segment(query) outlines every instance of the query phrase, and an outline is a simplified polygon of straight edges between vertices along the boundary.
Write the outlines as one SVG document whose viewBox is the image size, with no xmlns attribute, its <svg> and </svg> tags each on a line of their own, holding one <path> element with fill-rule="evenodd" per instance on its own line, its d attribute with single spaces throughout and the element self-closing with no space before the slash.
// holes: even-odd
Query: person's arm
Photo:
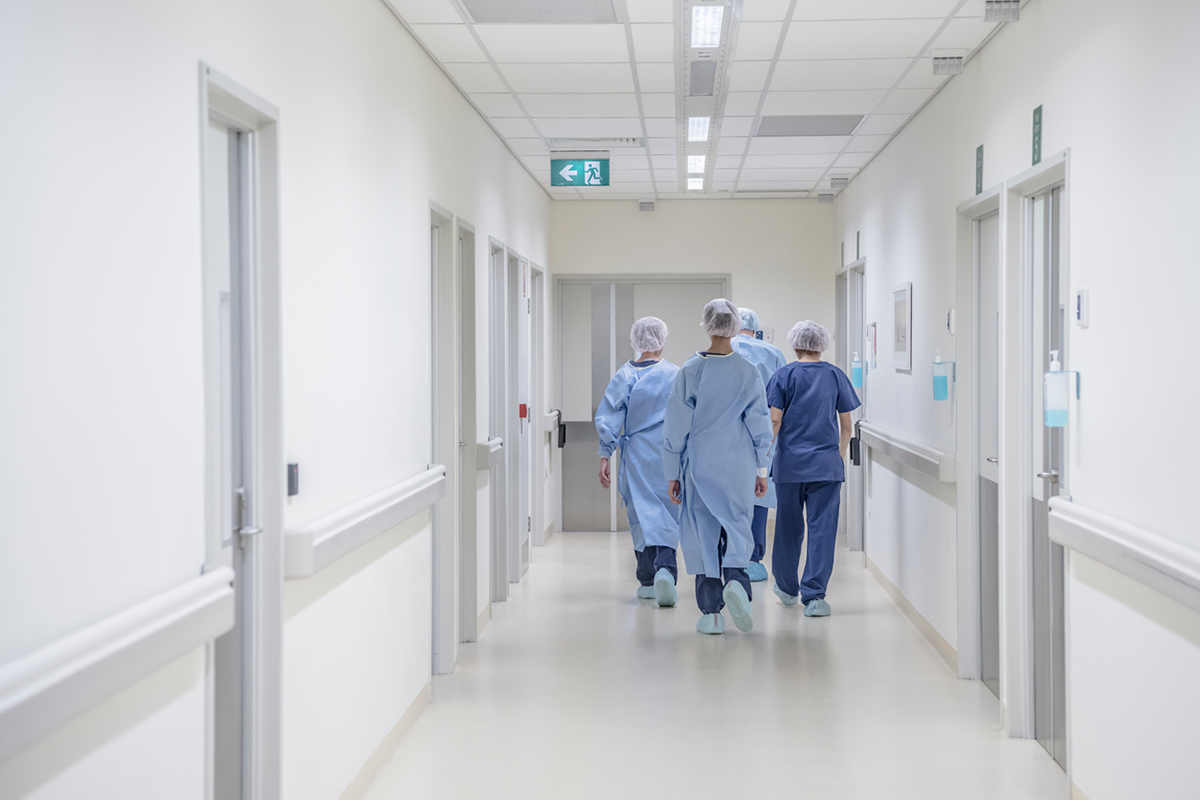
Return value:
<svg viewBox="0 0 1200 800">
<path fill-rule="evenodd" d="M 618 444 L 625 421 L 627 384 L 621 371 L 611 379 L 594 417 L 600 445 L 599 450 L 600 459 L 599 479 L 603 488 L 607 489 L 611 487 L 610 459 Z"/>
<path fill-rule="evenodd" d="M 680 478 L 682 455 L 685 449 L 694 413 L 694 398 L 691 398 L 686 379 L 686 372 L 681 369 L 676 377 L 664 416 L 663 431 L 664 436 L 663 449 L 663 460 L 664 476 L 669 483 L 669 495 L 672 502 L 678 505 L 682 503 Z"/>
<path fill-rule="evenodd" d="M 841 457 L 845 461 L 850 440 L 853 434 L 853 424 L 851 420 L 851 416 L 849 412 L 839 413 L 840 431 L 840 441 L 839 446 Z"/>
<path fill-rule="evenodd" d="M 775 407 L 771 407 L 770 410 L 773 433 L 773 441 L 777 440 L 783 416 L 783 410 Z"/>
</svg>

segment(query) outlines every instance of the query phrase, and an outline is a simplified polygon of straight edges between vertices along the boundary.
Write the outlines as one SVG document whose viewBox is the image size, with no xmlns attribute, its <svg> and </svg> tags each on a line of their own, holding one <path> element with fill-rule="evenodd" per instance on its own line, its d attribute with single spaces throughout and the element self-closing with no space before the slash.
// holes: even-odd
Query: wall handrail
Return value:
<svg viewBox="0 0 1200 800">
<path fill-rule="evenodd" d="M 545 411 L 543 428 L 544 432 L 553 432 L 558 428 L 562 421 L 562 412 L 558 410 Z"/>
<path fill-rule="evenodd" d="M 120 691 L 230 630 L 234 626 L 234 571 L 223 566 L 101 620 L 0 667 L 0 763 Z"/>
<path fill-rule="evenodd" d="M 502 438 L 496 437 L 492 437 L 486 443 L 477 443 L 477 470 L 482 471 L 486 471 L 503 460 L 503 451 L 504 443 Z"/>
<path fill-rule="evenodd" d="M 436 502 L 445 496 L 445 466 L 435 464 L 423 473 L 303 526 L 286 530 L 284 537 L 285 578 L 292 579 L 310 577 L 339 559 Z"/>
<path fill-rule="evenodd" d="M 943 483 L 955 483 L 957 479 L 956 470 L 956 455 L 933 448 L 882 428 L 872 423 L 864 421 L 859 424 L 860 436 L 865 444 L 884 453 L 895 460 Z"/>
<path fill-rule="evenodd" d="M 1050 499 L 1050 538 L 1061 545 L 1094 559 L 1172 598 L 1200 613 L 1200 551 L 1191 548 L 1060 497 Z"/>
</svg>

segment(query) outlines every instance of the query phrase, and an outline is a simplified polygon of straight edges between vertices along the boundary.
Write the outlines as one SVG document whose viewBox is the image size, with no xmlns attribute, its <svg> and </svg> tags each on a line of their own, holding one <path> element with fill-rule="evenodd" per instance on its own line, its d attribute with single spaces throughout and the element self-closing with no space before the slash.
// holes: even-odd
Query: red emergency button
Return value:
<svg viewBox="0 0 1200 800">
<path fill-rule="evenodd" d="M 519 404 L 519 417 L 523 419 L 527 418 L 528 414 L 528 406 L 525 403 Z"/>
</svg>

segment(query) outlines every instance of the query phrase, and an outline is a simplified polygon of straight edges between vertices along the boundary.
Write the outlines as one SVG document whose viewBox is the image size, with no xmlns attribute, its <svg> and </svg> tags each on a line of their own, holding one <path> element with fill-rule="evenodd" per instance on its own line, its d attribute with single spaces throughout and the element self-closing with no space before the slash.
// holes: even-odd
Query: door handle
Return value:
<svg viewBox="0 0 1200 800">
<path fill-rule="evenodd" d="M 1056 470 L 1050 470 L 1046 471 L 1040 472 L 1036 475 L 1037 478 L 1050 480 L 1051 483 L 1057 483 L 1059 478 L 1059 472 Z"/>
<path fill-rule="evenodd" d="M 998 457 L 987 457 L 986 460 L 989 463 L 998 464 L 999 460 Z"/>
<path fill-rule="evenodd" d="M 458 445 L 460 447 L 464 447 L 466 446 L 466 442 L 459 442 Z"/>
<path fill-rule="evenodd" d="M 254 537 L 263 532 L 263 528 L 255 526 L 250 526 L 237 529 L 238 537 L 237 543 L 239 548 L 246 548 L 246 540 Z"/>
</svg>

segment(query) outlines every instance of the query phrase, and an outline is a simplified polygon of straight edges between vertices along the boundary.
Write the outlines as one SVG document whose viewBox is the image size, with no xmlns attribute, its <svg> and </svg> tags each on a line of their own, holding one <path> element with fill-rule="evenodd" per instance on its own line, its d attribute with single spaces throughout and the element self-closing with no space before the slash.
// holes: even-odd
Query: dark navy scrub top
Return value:
<svg viewBox="0 0 1200 800">
<path fill-rule="evenodd" d="M 772 478 L 777 484 L 830 481 L 845 481 L 844 464 L 839 451 L 840 437 L 839 414 L 849 412 L 859 407 L 861 403 L 843 370 L 827 362 L 793 362 L 775 372 L 767 388 L 768 407 L 782 409 L 783 413 L 773 463 Z"/>
</svg>

